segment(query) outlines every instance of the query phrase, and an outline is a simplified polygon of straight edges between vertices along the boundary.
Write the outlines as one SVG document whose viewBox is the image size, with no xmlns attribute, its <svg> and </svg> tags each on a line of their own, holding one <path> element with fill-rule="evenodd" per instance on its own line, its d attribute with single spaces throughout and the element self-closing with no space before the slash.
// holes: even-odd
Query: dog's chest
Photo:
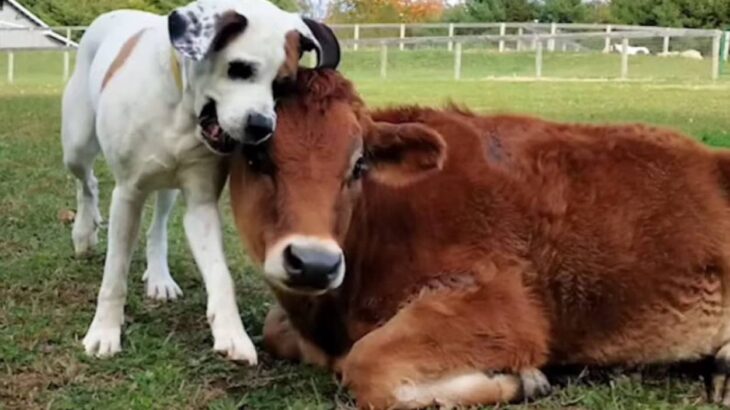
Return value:
<svg viewBox="0 0 730 410">
<path fill-rule="evenodd" d="M 217 169 L 220 159 L 210 152 L 198 139 L 193 131 L 180 131 L 179 128 L 148 125 L 131 130 L 112 143 L 113 147 L 108 150 L 108 160 L 118 178 L 145 191 L 149 190 L 179 188 L 182 183 L 181 175 L 193 172 L 208 173 L 210 169 Z M 211 175 L 215 172 L 210 170 Z"/>
</svg>

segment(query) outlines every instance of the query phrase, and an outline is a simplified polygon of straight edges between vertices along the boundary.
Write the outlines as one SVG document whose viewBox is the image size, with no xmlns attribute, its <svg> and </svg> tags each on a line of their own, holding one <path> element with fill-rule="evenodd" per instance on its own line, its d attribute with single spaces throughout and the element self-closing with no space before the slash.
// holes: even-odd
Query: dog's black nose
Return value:
<svg viewBox="0 0 730 410">
<path fill-rule="evenodd" d="M 291 245 L 284 250 L 284 263 L 285 269 L 289 278 L 289 286 L 296 287 L 324 290 L 328 289 L 331 283 L 336 280 L 341 268 L 343 261 L 342 255 L 340 253 Z"/>
<path fill-rule="evenodd" d="M 254 113 L 249 115 L 245 131 L 244 144 L 257 145 L 262 143 L 269 139 L 272 135 L 274 130 L 274 121 L 271 117 L 263 115 L 259 113 Z"/>
<path fill-rule="evenodd" d="M 173 42 L 184 35 L 187 29 L 188 24 L 186 19 L 177 11 L 173 11 L 168 18 L 168 27 L 170 38 Z"/>
</svg>

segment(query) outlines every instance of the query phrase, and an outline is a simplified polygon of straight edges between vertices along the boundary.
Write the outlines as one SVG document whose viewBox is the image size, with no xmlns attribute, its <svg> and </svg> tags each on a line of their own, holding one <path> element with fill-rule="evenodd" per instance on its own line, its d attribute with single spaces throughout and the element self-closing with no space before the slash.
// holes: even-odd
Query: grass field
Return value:
<svg viewBox="0 0 730 410">
<path fill-rule="evenodd" d="M 60 56 L 28 57 L 14 87 L 0 83 L 0 408 L 105 409 L 191 408 L 306 409 L 348 408 L 350 401 L 327 374 L 315 369 L 274 361 L 262 352 L 260 366 L 253 370 L 230 364 L 210 352 L 211 340 L 205 317 L 205 297 L 202 282 L 186 246 L 181 225 L 181 209 L 177 209 L 170 227 L 170 267 L 186 296 L 173 304 L 158 304 L 144 300 L 141 277 L 144 267 L 142 239 L 131 268 L 127 325 L 124 331 L 124 354 L 107 361 L 85 358 L 78 344 L 91 320 L 102 269 L 105 240 L 96 255 L 86 260 L 73 259 L 69 227 L 58 220 L 59 211 L 75 208 L 74 183 L 61 165 L 60 131 Z M 438 62 L 429 53 L 392 57 L 393 76 L 384 82 L 374 78 L 378 71 L 371 54 L 347 54 L 343 70 L 356 80 L 359 89 L 371 106 L 401 103 L 439 104 L 451 99 L 483 112 L 526 112 L 564 121 L 613 122 L 641 121 L 679 129 L 713 146 L 730 146 L 730 81 L 704 82 L 688 68 L 672 67 L 677 77 L 642 82 L 526 81 L 478 81 L 489 75 L 465 66 L 466 81 L 449 81 L 449 64 Z M 574 377 L 552 397 L 533 404 L 510 407 L 544 409 L 660 409 L 703 408 L 701 383 L 684 377 L 648 377 L 642 380 L 633 374 L 606 377 Z M 220 206 L 226 211 L 226 250 L 237 285 L 238 300 L 250 335 L 260 335 L 262 322 L 271 297 L 246 257 L 231 222 L 226 197 Z M 517 55 L 504 60 L 490 57 L 482 62 L 504 72 L 524 69 Z M 106 166 L 100 161 L 97 168 L 101 183 L 105 216 L 112 184 Z M 578 63 L 556 59 L 551 66 L 556 72 L 579 73 Z M 585 61 L 596 70 L 618 67 L 609 55 Z M 646 59 L 646 72 L 661 72 L 663 63 Z"/>
</svg>

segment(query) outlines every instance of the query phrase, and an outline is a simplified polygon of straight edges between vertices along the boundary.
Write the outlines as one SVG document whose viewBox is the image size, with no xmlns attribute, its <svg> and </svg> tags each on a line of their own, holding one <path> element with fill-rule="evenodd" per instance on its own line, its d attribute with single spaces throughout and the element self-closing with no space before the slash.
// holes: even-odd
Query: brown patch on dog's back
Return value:
<svg viewBox="0 0 730 410">
<path fill-rule="evenodd" d="M 126 41 L 120 50 L 118 54 L 110 66 L 105 75 L 102 85 L 102 90 L 105 89 L 108 83 L 125 63 L 135 48 L 145 30 L 141 30 Z"/>
</svg>

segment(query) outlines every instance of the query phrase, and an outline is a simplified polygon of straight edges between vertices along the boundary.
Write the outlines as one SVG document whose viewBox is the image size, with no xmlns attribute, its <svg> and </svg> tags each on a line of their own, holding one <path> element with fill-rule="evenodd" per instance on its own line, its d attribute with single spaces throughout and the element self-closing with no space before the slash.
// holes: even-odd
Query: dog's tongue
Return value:
<svg viewBox="0 0 730 410">
<path fill-rule="evenodd" d="M 207 131 L 208 137 L 212 140 L 217 142 L 222 140 L 223 132 L 222 128 L 217 124 L 213 124 L 208 127 Z"/>
</svg>

